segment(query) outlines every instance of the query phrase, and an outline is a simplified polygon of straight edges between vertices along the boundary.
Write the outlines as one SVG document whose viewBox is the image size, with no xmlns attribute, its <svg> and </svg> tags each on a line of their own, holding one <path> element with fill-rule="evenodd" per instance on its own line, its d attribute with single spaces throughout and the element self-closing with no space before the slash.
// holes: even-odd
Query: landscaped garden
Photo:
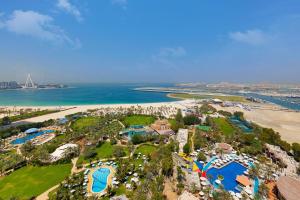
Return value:
<svg viewBox="0 0 300 200">
<path fill-rule="evenodd" d="M 149 155 L 157 149 L 158 148 L 151 144 L 143 144 L 138 147 L 137 148 L 135 151 L 135 155 L 136 154 L 140 153 L 144 155 Z"/>
<path fill-rule="evenodd" d="M 18 197 L 22 199 L 29 199 L 33 197 L 37 196 L 55 185 L 60 183 L 65 178 L 70 174 L 71 168 L 71 164 L 63 164 L 61 165 L 55 165 L 39 167 L 31 166 L 27 166 L 20 169 L 5 177 L 0 179 L 0 197 L 4 199 L 8 199 L 14 196 Z"/>
<path fill-rule="evenodd" d="M 126 126 L 139 125 L 149 125 L 153 123 L 154 123 L 155 119 L 156 118 L 152 116 L 140 115 L 129 115 L 131 116 L 126 116 L 123 121 L 123 122 Z"/>
<path fill-rule="evenodd" d="M 73 125 L 72 123 L 72 129 L 76 130 L 77 131 L 83 131 L 86 127 L 90 127 L 95 126 L 102 121 L 102 118 L 98 117 L 83 117 L 85 118 L 81 118 L 75 121 Z"/>
<path fill-rule="evenodd" d="M 213 118 L 213 122 L 217 125 L 218 128 L 224 135 L 228 137 L 232 135 L 235 131 L 234 127 L 229 123 L 228 122 L 226 118 Z"/>
<path fill-rule="evenodd" d="M 129 151 L 127 147 L 125 146 L 112 145 L 112 144 L 108 142 L 105 142 L 103 143 L 94 149 L 92 150 L 95 154 L 95 156 L 91 156 L 90 158 L 87 157 L 90 157 L 85 154 L 80 156 L 78 160 L 77 164 L 86 163 L 87 163 L 91 160 L 98 160 L 107 158 L 111 158 L 114 157 L 114 153 L 115 153 L 117 148 L 118 148 L 124 151 L 126 157 L 127 156 L 129 155 Z"/>
</svg>

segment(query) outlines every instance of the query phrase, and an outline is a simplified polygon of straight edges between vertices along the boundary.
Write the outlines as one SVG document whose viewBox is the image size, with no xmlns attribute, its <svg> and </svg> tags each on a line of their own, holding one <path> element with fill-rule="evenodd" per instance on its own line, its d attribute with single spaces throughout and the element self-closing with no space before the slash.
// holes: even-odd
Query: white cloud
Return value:
<svg viewBox="0 0 300 200">
<path fill-rule="evenodd" d="M 70 2 L 70 0 L 58 0 L 57 5 L 57 7 L 66 12 L 74 16 L 79 22 L 83 20 L 81 13 L 76 6 L 72 5 Z"/>
<path fill-rule="evenodd" d="M 28 11 L 16 10 L 5 20 L 0 21 L 0 28 L 1 28 L 18 35 L 31 36 L 31 37 L 41 39 L 39 40 L 49 41 L 53 43 L 58 44 L 66 43 L 76 48 L 80 47 L 80 42 L 77 40 L 73 40 L 69 38 L 61 28 L 53 24 L 53 17 L 46 15 L 33 11 Z"/>
<path fill-rule="evenodd" d="M 111 2 L 114 6 L 115 5 L 122 7 L 124 9 L 128 8 L 127 7 L 128 1 L 126 0 L 111 0 Z"/>
<path fill-rule="evenodd" d="M 153 56 L 152 55 L 152 59 L 156 62 L 158 62 L 164 64 L 172 64 L 172 61 L 175 59 L 186 56 L 187 53 L 184 47 L 179 46 L 177 47 L 167 47 L 161 48 L 157 54 Z"/>
<path fill-rule="evenodd" d="M 186 54 L 186 50 L 182 47 L 178 46 L 180 47 L 171 48 L 167 47 L 168 48 L 161 48 L 159 54 L 160 56 L 167 57 L 176 57 L 185 56 Z"/>
<path fill-rule="evenodd" d="M 258 29 L 254 29 L 252 30 L 248 30 L 244 32 L 233 32 L 229 33 L 229 38 L 235 41 L 245 43 L 252 45 L 260 45 L 265 43 L 268 41 L 269 37 L 267 34 L 262 31 Z"/>
</svg>

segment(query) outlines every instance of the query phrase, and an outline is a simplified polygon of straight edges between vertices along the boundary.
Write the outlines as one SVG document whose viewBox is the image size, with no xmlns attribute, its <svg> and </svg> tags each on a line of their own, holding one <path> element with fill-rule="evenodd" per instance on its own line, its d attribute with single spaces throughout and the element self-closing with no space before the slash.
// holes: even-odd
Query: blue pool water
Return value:
<svg viewBox="0 0 300 200">
<path fill-rule="evenodd" d="M 47 133 L 51 133 L 55 131 L 52 130 L 44 130 L 46 131 L 42 131 L 35 133 L 31 134 L 27 134 L 27 135 L 21 138 L 16 139 L 11 142 L 11 144 L 15 145 L 22 144 L 26 143 L 26 142 L 35 138 L 39 136 Z"/>
<path fill-rule="evenodd" d="M 224 180 L 222 182 L 223 185 L 225 190 L 230 191 L 239 192 L 239 191 L 235 189 L 238 184 L 236 181 L 236 176 L 239 175 L 243 175 L 243 172 L 247 170 L 247 168 L 240 164 L 236 162 L 231 162 L 231 163 L 219 169 L 215 168 L 214 167 L 208 170 L 207 173 L 208 179 L 210 174 L 212 177 L 213 178 L 209 181 L 213 184 L 218 177 L 218 175 L 222 175 L 224 178 Z"/>
<path fill-rule="evenodd" d="M 92 191 L 93 193 L 97 193 L 101 192 L 106 188 L 107 184 L 107 179 L 110 173 L 110 169 L 108 168 L 99 168 L 99 169 L 95 171 L 92 175 L 93 179 L 92 187 Z"/>
</svg>

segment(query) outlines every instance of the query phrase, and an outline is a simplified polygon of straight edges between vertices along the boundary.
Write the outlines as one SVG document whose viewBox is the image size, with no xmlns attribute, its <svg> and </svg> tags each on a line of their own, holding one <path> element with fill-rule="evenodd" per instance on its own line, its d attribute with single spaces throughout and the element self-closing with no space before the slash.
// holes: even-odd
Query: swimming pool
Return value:
<svg viewBox="0 0 300 200">
<path fill-rule="evenodd" d="M 107 180 L 110 173 L 110 169 L 108 168 L 100 168 L 96 170 L 92 175 L 93 180 L 92 185 L 92 192 L 94 193 L 98 193 L 104 191 L 107 186 Z"/>
<path fill-rule="evenodd" d="M 230 191 L 239 192 L 236 188 L 237 185 L 238 187 L 238 184 L 236 180 L 237 175 L 243 175 L 244 171 L 248 170 L 247 169 L 247 168 L 240 164 L 236 162 L 231 162 L 231 163 L 219 169 L 214 167 L 210 168 L 207 172 L 207 176 L 209 180 L 213 185 L 216 179 L 218 179 L 218 175 L 222 175 L 224 178 L 224 180 L 222 180 L 222 185 L 223 185 L 225 190 Z"/>
<path fill-rule="evenodd" d="M 46 131 L 42 131 L 35 133 L 31 134 L 27 134 L 27 135 L 21 138 L 16 139 L 11 142 L 11 144 L 15 145 L 22 144 L 26 143 L 26 142 L 35 138 L 41 135 L 48 133 L 52 133 L 55 131 L 51 130 L 44 130 Z"/>
</svg>

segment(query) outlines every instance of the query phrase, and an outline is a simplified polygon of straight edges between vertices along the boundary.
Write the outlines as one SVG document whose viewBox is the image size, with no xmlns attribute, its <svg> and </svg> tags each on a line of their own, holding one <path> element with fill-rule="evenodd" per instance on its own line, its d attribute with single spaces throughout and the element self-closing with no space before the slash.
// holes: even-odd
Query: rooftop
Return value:
<svg viewBox="0 0 300 200">
<path fill-rule="evenodd" d="M 286 200 L 299 200 L 300 194 L 300 181 L 296 179 L 286 176 L 281 176 L 278 180 L 276 184 L 279 192 Z"/>
</svg>

